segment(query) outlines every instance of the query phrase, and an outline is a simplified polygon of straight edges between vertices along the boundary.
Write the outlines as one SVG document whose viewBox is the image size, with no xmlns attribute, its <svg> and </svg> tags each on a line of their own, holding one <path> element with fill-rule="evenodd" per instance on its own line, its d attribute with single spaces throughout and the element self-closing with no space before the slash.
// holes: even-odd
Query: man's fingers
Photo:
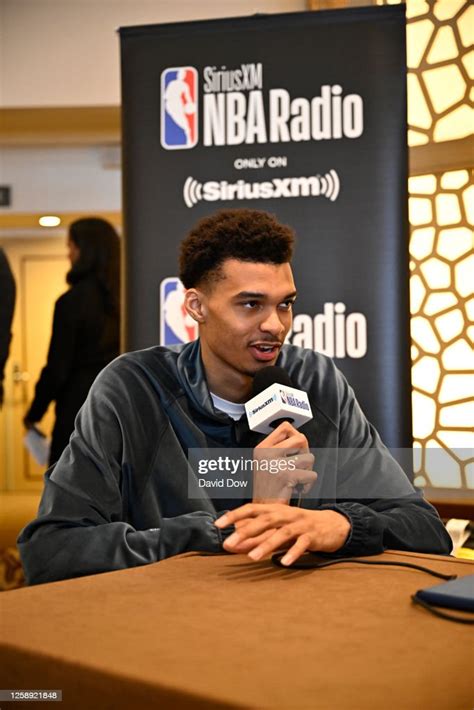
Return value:
<svg viewBox="0 0 474 710">
<path fill-rule="evenodd" d="M 214 523 L 218 528 L 223 528 L 249 518 L 255 518 L 263 513 L 272 512 L 274 509 L 274 504 L 248 503 L 224 514 L 224 515 L 214 521 Z M 285 509 L 286 509 L 286 506 L 280 506 Z"/>
<path fill-rule="evenodd" d="M 302 509 L 292 508 L 277 504 L 270 504 L 267 512 L 262 510 L 260 514 L 253 518 L 249 518 L 245 523 L 239 526 L 234 533 L 227 538 L 226 542 L 229 547 L 242 543 L 243 541 L 260 535 L 265 533 L 269 530 L 276 529 L 303 518 L 305 513 Z M 264 504 L 260 506 L 264 508 Z"/>
<path fill-rule="evenodd" d="M 278 458 L 283 455 L 290 456 L 299 453 L 305 453 L 309 452 L 308 443 L 306 437 L 298 432 L 294 435 L 279 442 L 270 443 L 266 439 L 257 446 L 254 450 L 257 455 L 258 453 L 258 458 Z"/>
<path fill-rule="evenodd" d="M 317 474 L 315 471 L 311 470 L 296 469 L 287 473 L 287 485 L 292 488 L 300 484 L 304 485 L 305 492 L 314 484 L 317 479 Z"/>
<path fill-rule="evenodd" d="M 314 468 L 315 458 L 312 453 L 291 450 L 287 452 L 282 451 L 275 455 L 275 449 L 271 450 L 264 449 L 260 453 L 254 460 L 254 474 L 261 475 L 261 474 L 278 475 L 290 474 L 297 469 L 310 471 Z"/>
<path fill-rule="evenodd" d="M 326 552 L 336 552 L 346 543 L 351 530 L 351 523 L 345 515 L 332 510 L 309 510 L 276 504 L 250 504 L 231 512 L 247 516 L 234 534 L 225 541 L 224 546 L 231 551 L 243 551 L 247 544 L 251 545 L 248 555 L 251 559 L 258 560 L 280 549 L 289 548 L 282 561 L 284 565 L 289 565 L 307 550 Z"/>
<path fill-rule="evenodd" d="M 315 462 L 315 458 L 313 454 L 309 453 L 300 453 L 286 458 L 287 463 L 288 462 L 292 461 L 298 469 L 312 470 Z"/>
<path fill-rule="evenodd" d="M 310 538 L 307 534 L 303 534 L 298 537 L 296 541 L 285 554 L 281 559 L 281 563 L 287 566 L 292 564 L 294 562 L 303 554 L 309 549 L 310 543 Z"/>
<path fill-rule="evenodd" d="M 306 437 L 288 422 L 283 422 L 261 442 L 257 445 L 256 449 L 270 449 L 273 447 L 277 448 L 291 446 L 295 447 L 297 450 L 304 449 L 309 450 L 308 441 Z"/>
<path fill-rule="evenodd" d="M 274 529 L 274 526 L 267 520 L 257 519 L 251 521 L 246 525 L 240 527 L 225 540 L 223 544 L 224 548 L 234 551 L 235 548 L 241 545 L 245 542 L 256 537 L 263 535 Z"/>
<path fill-rule="evenodd" d="M 308 442 L 305 436 L 299 432 L 286 439 L 278 443 L 275 443 L 272 448 L 276 449 L 280 452 L 284 450 L 300 452 L 309 452 Z M 266 446 L 261 448 L 271 448 Z"/>
<path fill-rule="evenodd" d="M 298 430 L 294 427 L 287 421 L 283 422 L 262 441 L 257 447 L 261 446 L 266 447 L 271 447 L 276 444 L 281 442 L 295 434 L 298 434 Z"/>
<path fill-rule="evenodd" d="M 237 554 L 244 554 L 257 547 L 271 536 L 275 531 L 274 529 L 270 529 L 264 533 L 255 537 L 250 537 L 245 539 L 241 542 L 233 545 L 228 544 L 228 540 L 224 541 L 223 547 L 228 551 Z"/>
<path fill-rule="evenodd" d="M 248 556 L 252 559 L 256 561 L 261 559 L 288 545 L 299 534 L 295 525 L 289 524 L 280 528 L 266 540 L 248 553 Z M 304 535 L 300 535 L 301 539 L 308 537 L 307 545 L 310 545 L 309 536 Z"/>
</svg>

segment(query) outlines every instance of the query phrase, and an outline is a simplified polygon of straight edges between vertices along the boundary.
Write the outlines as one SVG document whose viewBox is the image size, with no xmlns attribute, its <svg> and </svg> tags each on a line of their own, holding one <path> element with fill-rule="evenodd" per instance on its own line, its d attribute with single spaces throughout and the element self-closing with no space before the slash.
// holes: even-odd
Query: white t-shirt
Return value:
<svg viewBox="0 0 474 710">
<path fill-rule="evenodd" d="M 211 397 L 215 408 L 218 410 L 223 412 L 235 420 L 238 421 L 245 412 L 245 408 L 244 404 L 240 403 L 234 403 L 219 397 L 211 392 Z"/>
</svg>

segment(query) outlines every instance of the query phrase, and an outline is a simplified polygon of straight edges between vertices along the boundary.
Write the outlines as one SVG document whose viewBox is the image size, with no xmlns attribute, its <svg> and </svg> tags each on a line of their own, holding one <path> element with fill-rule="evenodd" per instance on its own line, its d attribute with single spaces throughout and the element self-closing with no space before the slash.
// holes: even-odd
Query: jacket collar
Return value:
<svg viewBox="0 0 474 710">
<path fill-rule="evenodd" d="M 177 366 L 179 379 L 187 398 L 192 402 L 194 407 L 207 415 L 224 423 L 228 423 L 229 418 L 226 414 L 215 409 L 209 390 L 201 354 L 200 341 L 198 337 L 198 339 L 183 346 L 179 353 L 177 361 Z"/>
</svg>

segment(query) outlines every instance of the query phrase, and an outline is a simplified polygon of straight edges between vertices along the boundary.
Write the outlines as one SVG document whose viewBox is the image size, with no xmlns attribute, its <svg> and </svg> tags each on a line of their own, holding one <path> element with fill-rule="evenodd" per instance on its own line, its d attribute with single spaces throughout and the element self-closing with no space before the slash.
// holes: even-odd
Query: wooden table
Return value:
<svg viewBox="0 0 474 710">
<path fill-rule="evenodd" d="M 160 709 L 269 708 L 328 710 L 470 710 L 473 706 L 473 628 L 439 619 L 412 603 L 409 596 L 418 589 L 442 582 L 421 572 L 404 568 L 344 564 L 317 571 L 293 571 L 274 568 L 269 561 L 254 563 L 244 556 L 191 553 L 146 566 L 1 593 L 0 689 L 62 689 L 63 702 L 38 704 L 58 709 Z M 474 563 L 446 557 L 419 554 L 387 552 L 369 559 L 414 562 L 438 571 L 460 575 L 474 574 Z M 0 702 L 0 709 L 29 707 L 33 704 Z"/>
</svg>

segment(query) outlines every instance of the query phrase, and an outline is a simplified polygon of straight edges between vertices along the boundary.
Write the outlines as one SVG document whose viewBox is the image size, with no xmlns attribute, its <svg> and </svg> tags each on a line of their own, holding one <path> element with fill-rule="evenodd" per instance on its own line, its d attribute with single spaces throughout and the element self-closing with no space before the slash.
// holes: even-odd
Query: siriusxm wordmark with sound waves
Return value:
<svg viewBox="0 0 474 710">
<path fill-rule="evenodd" d="M 250 182 L 240 179 L 235 182 L 229 182 L 225 180 L 200 182 L 192 177 L 186 179 L 183 188 L 183 198 L 187 207 L 191 208 L 200 201 L 216 202 L 221 201 L 246 200 L 282 198 L 317 197 L 325 197 L 333 202 L 338 198 L 341 189 L 339 176 L 336 170 L 332 169 L 324 175 L 314 175 L 306 177 L 295 177 L 275 178 L 271 180 Z"/>
</svg>

